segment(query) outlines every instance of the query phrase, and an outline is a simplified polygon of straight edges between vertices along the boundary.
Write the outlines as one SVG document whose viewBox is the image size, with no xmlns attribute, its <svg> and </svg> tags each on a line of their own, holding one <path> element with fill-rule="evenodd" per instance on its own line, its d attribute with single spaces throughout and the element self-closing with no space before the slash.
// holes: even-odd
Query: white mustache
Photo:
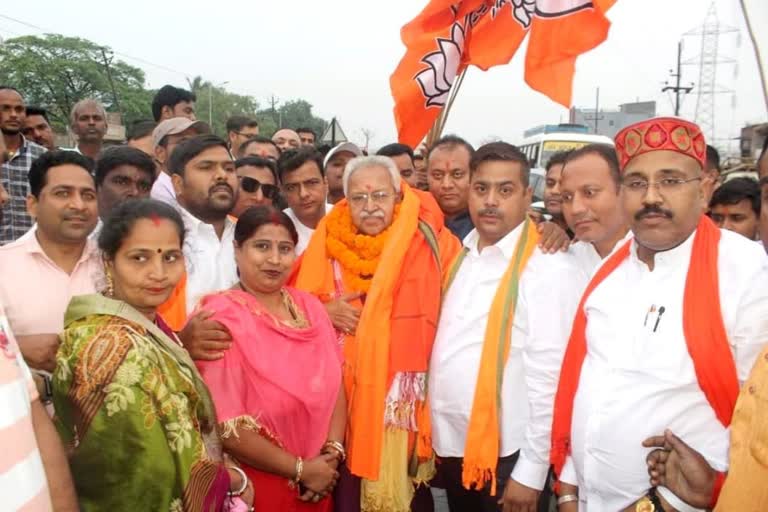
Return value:
<svg viewBox="0 0 768 512">
<path fill-rule="evenodd" d="M 373 212 L 362 212 L 362 215 L 361 215 L 363 219 L 371 217 L 378 218 L 384 218 L 385 216 L 384 212 L 380 210 L 377 210 Z"/>
</svg>

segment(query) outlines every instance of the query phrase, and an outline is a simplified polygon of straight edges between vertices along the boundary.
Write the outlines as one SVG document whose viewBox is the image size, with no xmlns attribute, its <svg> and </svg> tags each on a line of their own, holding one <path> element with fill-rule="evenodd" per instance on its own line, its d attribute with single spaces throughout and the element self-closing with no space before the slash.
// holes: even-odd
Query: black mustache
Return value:
<svg viewBox="0 0 768 512">
<path fill-rule="evenodd" d="M 500 211 L 496 208 L 485 208 L 478 211 L 478 216 L 487 216 L 500 217 L 501 215 Z"/>
<path fill-rule="evenodd" d="M 658 206 L 646 206 L 634 216 L 635 220 L 640 220 L 645 217 L 652 214 L 657 215 L 661 215 L 671 220 L 674 216 L 673 212 L 663 209 Z"/>
<path fill-rule="evenodd" d="M 230 193 L 234 195 L 234 191 L 232 187 L 229 185 L 225 183 L 221 183 L 214 186 L 209 189 L 209 194 L 214 192 L 218 189 L 222 188 L 226 188 Z"/>
</svg>

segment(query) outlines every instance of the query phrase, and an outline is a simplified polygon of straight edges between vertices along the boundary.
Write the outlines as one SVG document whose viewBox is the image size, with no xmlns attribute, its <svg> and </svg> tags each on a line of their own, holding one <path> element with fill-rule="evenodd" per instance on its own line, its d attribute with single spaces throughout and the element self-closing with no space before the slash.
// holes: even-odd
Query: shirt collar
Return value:
<svg viewBox="0 0 768 512">
<path fill-rule="evenodd" d="M 511 259 L 514 253 L 515 247 L 523 228 L 524 222 L 520 224 L 491 247 L 494 247 L 501 251 L 502 255 L 507 259 Z M 463 245 L 469 250 L 470 254 L 476 257 L 481 256 L 478 250 L 479 234 L 475 227 L 463 240 Z M 486 247 L 483 251 L 487 250 L 490 247 Z"/>
<path fill-rule="evenodd" d="M 177 207 L 182 217 L 185 227 L 187 231 L 197 231 L 202 226 L 206 226 L 213 230 L 214 229 L 212 225 L 204 222 L 193 215 L 190 212 L 180 205 L 177 206 Z M 225 232 L 235 225 L 235 223 L 229 215 L 225 218 Z"/>
<path fill-rule="evenodd" d="M 677 246 L 666 251 L 657 252 L 654 256 L 654 269 L 661 267 L 668 267 L 687 266 L 690 261 L 693 241 L 696 231 L 694 231 L 686 240 Z M 631 249 L 631 259 L 646 268 L 648 266 L 638 258 L 637 253 L 638 247 L 637 240 L 633 238 Z"/>
<path fill-rule="evenodd" d="M 22 243 L 27 253 L 40 255 L 49 260 L 50 259 L 39 243 L 37 236 L 37 230 L 28 237 L 24 239 Z M 79 264 L 95 256 L 100 256 L 100 251 L 98 248 L 97 242 L 89 237 L 86 242 L 81 255 L 78 261 Z"/>
</svg>

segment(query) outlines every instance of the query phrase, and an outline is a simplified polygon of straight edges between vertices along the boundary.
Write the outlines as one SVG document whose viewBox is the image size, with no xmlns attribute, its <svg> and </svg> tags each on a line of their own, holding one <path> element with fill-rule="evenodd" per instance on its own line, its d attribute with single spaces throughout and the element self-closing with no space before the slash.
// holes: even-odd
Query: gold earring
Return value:
<svg viewBox="0 0 768 512">
<path fill-rule="evenodd" d="M 113 277 L 111 273 L 108 269 L 105 269 L 106 276 L 107 286 L 105 294 L 108 297 L 113 297 L 114 295 L 114 282 Z"/>
</svg>

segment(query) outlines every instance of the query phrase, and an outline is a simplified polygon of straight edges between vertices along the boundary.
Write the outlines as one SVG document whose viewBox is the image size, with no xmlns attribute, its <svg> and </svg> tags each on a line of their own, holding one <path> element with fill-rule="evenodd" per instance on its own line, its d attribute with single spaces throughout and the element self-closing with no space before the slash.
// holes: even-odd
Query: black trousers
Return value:
<svg viewBox="0 0 768 512">
<path fill-rule="evenodd" d="M 449 508 L 451 512 L 497 512 L 501 510 L 498 500 L 503 496 L 504 489 L 519 456 L 519 451 L 509 456 L 500 458 L 497 465 L 496 477 L 497 481 L 497 496 L 490 496 L 490 483 L 483 490 L 466 490 L 462 484 L 462 474 L 463 458 L 440 458 L 437 467 L 437 476 L 431 485 L 446 489 Z M 538 506 L 538 512 L 548 512 L 550 508 L 550 501 L 553 495 L 548 477 L 548 482 L 540 496 Z"/>
</svg>

